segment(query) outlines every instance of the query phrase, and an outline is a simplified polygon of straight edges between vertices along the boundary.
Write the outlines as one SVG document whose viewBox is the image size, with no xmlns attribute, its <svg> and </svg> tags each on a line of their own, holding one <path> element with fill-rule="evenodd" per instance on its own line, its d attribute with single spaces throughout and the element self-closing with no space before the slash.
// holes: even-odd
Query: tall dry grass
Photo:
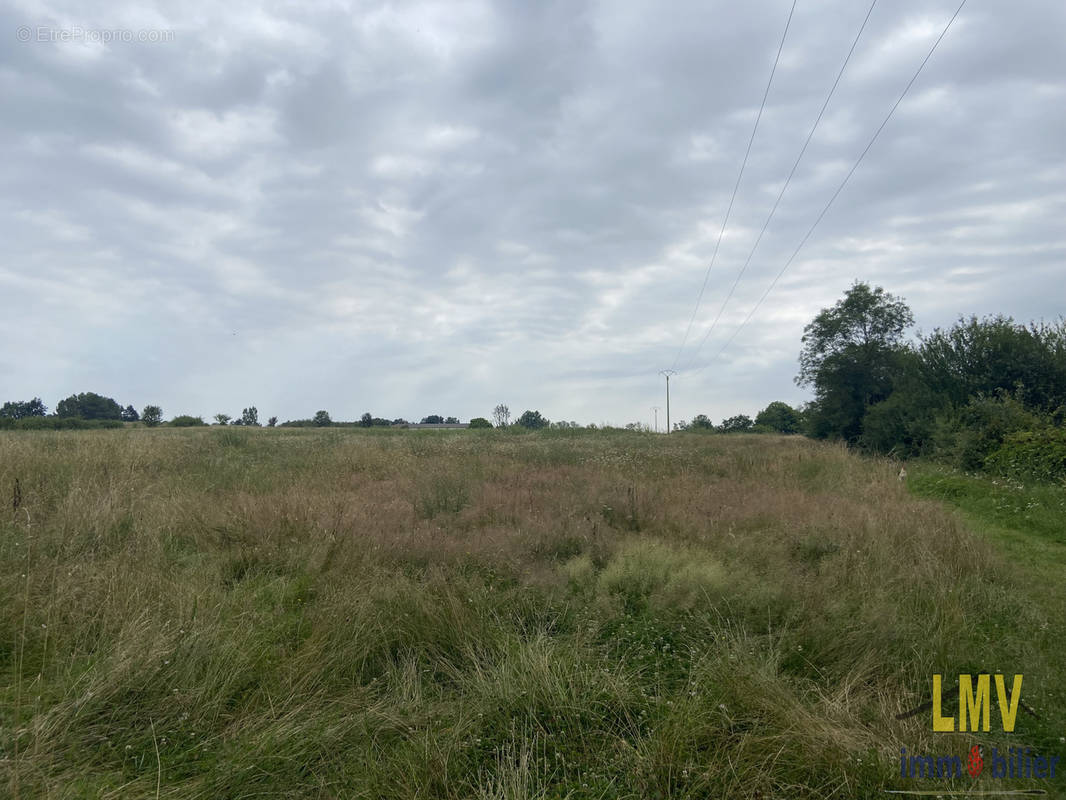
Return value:
<svg viewBox="0 0 1066 800">
<path fill-rule="evenodd" d="M 898 723 L 896 713 L 927 698 L 932 672 L 1025 672 L 1027 702 L 1047 709 L 1052 722 L 1020 720 L 1017 738 L 1053 744 L 1061 652 L 1032 647 L 1024 632 L 1057 623 L 1054 611 L 1027 600 L 1027 574 L 937 505 L 908 497 L 892 465 L 794 438 L 674 436 L 604 433 L 126 430 L 0 434 L 0 492 L 13 491 L 0 528 L 0 725 L 6 790 L 12 797 L 544 797 L 863 797 L 898 783 L 898 750 L 962 752 L 969 738 L 934 736 L 926 718 Z"/>
</svg>

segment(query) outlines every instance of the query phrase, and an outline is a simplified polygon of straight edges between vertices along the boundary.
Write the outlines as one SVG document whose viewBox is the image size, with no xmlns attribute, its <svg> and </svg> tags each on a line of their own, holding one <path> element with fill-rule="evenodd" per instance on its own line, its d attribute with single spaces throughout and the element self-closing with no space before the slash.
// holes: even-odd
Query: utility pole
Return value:
<svg viewBox="0 0 1066 800">
<path fill-rule="evenodd" d="M 666 422 L 667 428 L 666 434 L 671 433 L 670 412 L 670 402 L 669 385 L 670 377 L 677 374 L 675 370 L 669 369 L 660 371 L 660 374 L 664 376 L 666 380 L 666 406 L 667 418 Z"/>
<path fill-rule="evenodd" d="M 657 432 L 657 413 L 660 407 L 656 406 L 652 408 L 654 415 L 654 425 L 653 429 L 656 434 Z"/>
</svg>

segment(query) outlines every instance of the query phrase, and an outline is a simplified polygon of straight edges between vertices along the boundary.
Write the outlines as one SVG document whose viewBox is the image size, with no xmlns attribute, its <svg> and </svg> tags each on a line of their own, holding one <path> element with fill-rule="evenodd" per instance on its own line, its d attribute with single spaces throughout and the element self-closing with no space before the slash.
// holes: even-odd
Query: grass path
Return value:
<svg viewBox="0 0 1066 800">
<path fill-rule="evenodd" d="M 983 476 L 961 474 L 953 470 L 932 465 L 911 468 L 910 489 L 917 496 L 942 500 L 957 511 L 965 525 L 993 542 L 1012 562 L 1022 565 L 1032 579 L 1024 583 L 1020 588 L 1034 604 L 1046 607 L 1050 611 L 1066 615 L 1066 488 L 1046 485 L 1027 486 L 1014 481 Z"/>
<path fill-rule="evenodd" d="M 1066 615 L 1066 487 L 1050 485 L 1025 485 L 1013 480 L 970 474 L 932 464 L 911 467 L 908 487 L 915 496 L 940 500 L 953 509 L 963 524 L 993 544 L 1026 577 L 1014 588 L 1027 607 L 1038 610 L 1048 623 L 1023 632 L 1029 638 L 1028 647 L 1052 668 L 1040 675 L 1048 684 L 1042 695 L 1041 712 L 1046 718 L 1034 727 L 1043 746 L 1062 752 L 1066 739 L 1066 728 L 1061 710 L 1066 704 L 1066 672 L 1063 668 L 1062 638 Z"/>
</svg>

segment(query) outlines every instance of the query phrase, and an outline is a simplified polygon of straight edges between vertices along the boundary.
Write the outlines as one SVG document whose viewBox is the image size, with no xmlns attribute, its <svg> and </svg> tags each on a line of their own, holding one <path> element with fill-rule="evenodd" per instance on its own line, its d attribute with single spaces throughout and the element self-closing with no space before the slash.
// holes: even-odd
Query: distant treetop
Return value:
<svg viewBox="0 0 1066 800">
<path fill-rule="evenodd" d="M 516 424 L 522 427 L 533 430 L 545 428 L 550 424 L 549 420 L 541 415 L 540 411 L 526 410 L 518 419 Z"/>
<path fill-rule="evenodd" d="M 56 415 L 60 417 L 77 417 L 88 420 L 122 420 L 123 408 L 112 398 L 102 396 L 92 392 L 87 392 L 71 396 L 59 402 L 56 408 Z"/>
<path fill-rule="evenodd" d="M 30 417 L 44 417 L 47 413 L 47 408 L 40 399 L 36 397 L 29 401 L 7 401 L 0 409 L 0 418 L 20 419 Z"/>
</svg>

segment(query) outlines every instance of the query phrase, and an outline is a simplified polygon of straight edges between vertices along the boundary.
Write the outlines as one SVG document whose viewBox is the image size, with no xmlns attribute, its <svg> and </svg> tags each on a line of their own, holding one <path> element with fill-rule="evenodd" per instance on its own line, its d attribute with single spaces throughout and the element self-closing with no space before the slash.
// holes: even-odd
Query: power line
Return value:
<svg viewBox="0 0 1066 800">
<path fill-rule="evenodd" d="M 797 0 L 793 0 L 792 4 L 770 74 L 742 162 L 741 166 L 713 252 L 687 328 L 682 343 L 671 367 L 675 369 L 686 344 L 699 309 L 706 286 L 717 256 L 719 249 L 739 188 L 765 106 L 768 95 L 779 61 L 795 9 Z"/>
<path fill-rule="evenodd" d="M 735 291 L 766 231 L 806 151 L 835 92 L 878 0 L 873 0 L 844 60 L 798 155 L 750 251 L 711 325 L 697 347 L 690 360 L 689 366 L 695 363 L 700 351 L 716 327 L 724 311 Z"/>
<path fill-rule="evenodd" d="M 772 291 L 844 188 L 875 142 L 917 79 L 968 0 L 962 0 L 958 7 L 902 92 L 856 161 L 832 195 L 767 289 L 742 322 L 711 360 L 691 373 L 696 375 L 722 354 L 751 319 Z"/>
</svg>

